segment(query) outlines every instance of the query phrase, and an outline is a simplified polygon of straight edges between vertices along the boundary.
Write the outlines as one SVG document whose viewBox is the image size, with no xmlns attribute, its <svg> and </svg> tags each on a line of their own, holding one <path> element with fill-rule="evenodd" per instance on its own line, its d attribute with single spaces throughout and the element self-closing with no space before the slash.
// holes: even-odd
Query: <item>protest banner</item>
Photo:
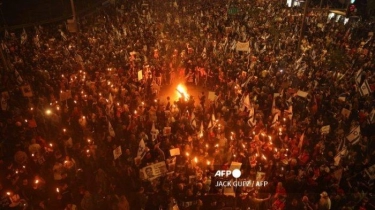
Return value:
<svg viewBox="0 0 375 210">
<path fill-rule="evenodd" d="M 170 149 L 170 154 L 171 156 L 175 156 L 180 155 L 180 149 L 178 148 L 173 148 L 175 149 Z"/>
<path fill-rule="evenodd" d="M 154 163 L 156 164 L 149 165 L 145 167 L 140 170 L 140 174 L 141 178 L 150 180 L 150 181 L 155 179 L 164 175 L 168 172 L 166 164 L 163 160 L 162 162 Z"/>
<path fill-rule="evenodd" d="M 296 95 L 304 98 L 306 98 L 308 94 L 309 93 L 304 91 L 298 90 L 296 94 L 298 94 Z"/>
<path fill-rule="evenodd" d="M 327 126 L 323 126 L 321 129 L 321 134 L 329 134 L 330 130 L 330 125 L 325 125 Z"/>
<path fill-rule="evenodd" d="M 247 42 L 237 42 L 236 45 L 236 50 L 239 51 L 248 51 L 249 49 L 249 41 Z"/>
</svg>

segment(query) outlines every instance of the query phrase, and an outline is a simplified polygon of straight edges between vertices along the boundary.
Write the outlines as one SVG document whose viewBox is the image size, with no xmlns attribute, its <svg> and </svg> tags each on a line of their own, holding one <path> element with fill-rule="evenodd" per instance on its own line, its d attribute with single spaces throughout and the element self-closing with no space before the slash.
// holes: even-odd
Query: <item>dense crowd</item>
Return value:
<svg viewBox="0 0 375 210">
<path fill-rule="evenodd" d="M 238 15 L 227 15 L 227 9 L 233 6 L 224 1 L 154 1 L 104 7 L 94 13 L 78 19 L 78 33 L 70 33 L 64 24 L 52 24 L 27 28 L 20 32 L 6 31 L 2 41 L 3 58 L 6 68 L 1 69 L 0 154 L 0 209 L 84 209 L 133 209 L 137 210 L 176 209 L 211 209 L 216 210 L 234 207 L 241 209 L 309 209 L 375 209 L 373 182 L 375 178 L 374 139 L 375 123 L 374 90 L 374 38 L 370 30 L 375 23 L 348 21 L 343 17 L 328 18 L 327 9 L 310 9 L 300 40 L 302 8 L 288 8 L 276 0 L 251 2 L 238 1 L 235 6 L 241 8 Z M 218 188 L 217 183 L 231 177 L 216 177 L 217 170 L 241 169 L 241 180 L 267 181 L 261 186 Z M 160 97 L 160 92 L 171 87 L 173 91 L 166 97 Z M 199 95 L 191 95 L 188 90 L 193 87 L 199 90 Z M 174 101 L 177 85 L 179 98 Z"/>
</svg>

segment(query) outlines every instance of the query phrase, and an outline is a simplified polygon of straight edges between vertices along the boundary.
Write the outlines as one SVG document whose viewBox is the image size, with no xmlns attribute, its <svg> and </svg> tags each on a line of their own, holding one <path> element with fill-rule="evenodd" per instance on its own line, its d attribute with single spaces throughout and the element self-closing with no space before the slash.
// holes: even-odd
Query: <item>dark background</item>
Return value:
<svg viewBox="0 0 375 210">
<path fill-rule="evenodd" d="M 2 5 L 0 6 L 1 12 L 0 27 L 10 27 L 20 25 L 32 25 L 40 23 L 52 22 L 57 20 L 61 20 L 69 18 L 72 16 L 70 0 L 1 0 Z M 89 11 L 89 10 L 94 8 L 104 2 L 106 0 L 74 0 L 75 5 L 77 14 Z"/>
<path fill-rule="evenodd" d="M 63 20 L 73 17 L 72 16 L 70 0 L 0 0 L 1 5 L 0 8 L 0 30 L 5 28 L 9 29 L 20 28 Z M 93 10 L 107 0 L 74 0 L 77 15 L 83 14 Z M 375 15 L 375 0 L 356 0 L 356 4 L 360 14 L 360 16 Z M 327 6 L 331 8 L 337 8 L 345 10 L 347 5 L 342 3 L 349 0 L 311 0 L 311 5 L 319 6 L 321 2 L 323 8 Z M 129 3 L 129 1 L 142 1 L 140 0 L 116 0 L 120 5 L 120 2 L 125 3 Z M 250 2 L 255 0 L 246 0 Z M 283 1 L 287 0 L 280 0 Z"/>
</svg>

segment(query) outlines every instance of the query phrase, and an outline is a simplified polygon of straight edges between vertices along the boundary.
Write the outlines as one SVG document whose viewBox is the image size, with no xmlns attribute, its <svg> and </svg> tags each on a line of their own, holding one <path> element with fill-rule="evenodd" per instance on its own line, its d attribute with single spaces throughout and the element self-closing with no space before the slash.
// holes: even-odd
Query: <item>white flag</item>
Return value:
<svg viewBox="0 0 375 210">
<path fill-rule="evenodd" d="M 276 114 L 280 114 L 281 113 L 280 109 L 276 108 L 276 106 L 273 106 L 271 111 L 272 115 Z"/>
<path fill-rule="evenodd" d="M 256 125 L 257 121 L 256 122 L 255 117 L 254 113 L 255 115 L 254 107 L 251 107 L 249 113 L 249 118 L 247 122 L 250 127 L 252 127 Z"/>
<path fill-rule="evenodd" d="M 139 149 L 138 147 L 137 157 L 139 157 L 143 158 L 144 154 L 145 156 L 146 151 L 146 147 L 145 143 L 143 139 L 141 139 L 139 143 Z"/>
<path fill-rule="evenodd" d="M 343 138 L 341 138 L 340 142 L 337 148 L 336 149 L 336 150 L 339 154 L 341 151 L 342 150 L 346 147 L 345 144 L 345 139 Z"/>
<path fill-rule="evenodd" d="M 122 155 L 122 151 L 121 146 L 119 146 L 113 150 L 114 159 L 116 160 L 118 158 Z"/>
<path fill-rule="evenodd" d="M 373 124 L 375 121 L 375 110 L 374 108 L 368 116 L 367 119 L 368 124 Z"/>
<path fill-rule="evenodd" d="M 300 136 L 299 145 L 298 143 L 298 147 L 301 151 L 302 148 L 305 135 L 305 133 L 304 133 Z"/>
<path fill-rule="evenodd" d="M 204 58 L 206 58 L 207 54 L 207 51 L 205 46 L 201 54 L 201 56 Z"/>
<path fill-rule="evenodd" d="M 365 169 L 365 172 L 371 180 L 375 179 L 375 164 Z"/>
<path fill-rule="evenodd" d="M 353 128 L 347 137 L 346 137 L 348 141 L 352 144 L 355 144 L 359 142 L 360 140 L 360 126 L 356 126 L 354 129 Z"/>
<path fill-rule="evenodd" d="M 257 122 L 254 117 L 253 117 L 249 118 L 249 120 L 247 122 L 250 127 L 254 127 L 255 126 Z"/>
<path fill-rule="evenodd" d="M 21 45 L 25 44 L 27 40 L 27 34 L 24 28 L 23 31 L 21 35 Z"/>
<path fill-rule="evenodd" d="M 251 105 L 249 95 L 248 95 L 244 98 L 243 105 L 243 106 L 247 107 L 249 109 Z"/>
<path fill-rule="evenodd" d="M 108 122 L 108 130 L 111 137 L 115 137 L 115 133 L 113 128 L 109 120 Z"/>
<path fill-rule="evenodd" d="M 67 41 L 67 38 L 65 34 L 62 30 L 58 30 L 60 31 L 60 34 L 63 40 L 66 41 Z"/>
<path fill-rule="evenodd" d="M 15 69 L 14 71 L 15 75 L 18 85 L 19 85 L 23 84 L 23 80 L 21 76 L 17 70 Z"/>
<path fill-rule="evenodd" d="M 254 108 L 255 107 L 251 107 L 249 113 L 248 117 L 251 118 L 253 118 L 255 113 Z"/>
<path fill-rule="evenodd" d="M 215 114 L 213 112 L 212 117 L 212 122 L 215 123 L 216 121 Z"/>
<path fill-rule="evenodd" d="M 195 129 L 197 127 L 196 122 L 196 120 L 194 112 L 193 111 L 190 119 L 190 123 L 193 129 Z"/>
<path fill-rule="evenodd" d="M 153 142 L 157 137 L 159 133 L 159 129 L 158 131 L 155 127 L 155 123 L 154 122 L 152 123 L 151 136 Z"/>
<path fill-rule="evenodd" d="M 330 125 L 325 125 L 327 126 L 323 126 L 321 129 L 321 134 L 329 134 L 330 132 Z"/>
<path fill-rule="evenodd" d="M 341 156 L 342 155 L 338 154 L 334 157 L 334 166 L 339 166 L 341 160 Z"/>
<path fill-rule="evenodd" d="M 355 80 L 357 85 L 359 85 L 361 83 L 361 79 L 363 70 L 361 69 L 360 69 L 356 72 L 355 76 Z"/>
<path fill-rule="evenodd" d="M 365 96 L 370 94 L 371 93 L 371 89 L 366 79 L 361 86 L 359 90 L 361 95 L 361 96 Z"/>
<path fill-rule="evenodd" d="M 209 129 L 213 128 L 213 124 L 212 121 L 209 121 L 209 123 L 207 129 Z"/>
<path fill-rule="evenodd" d="M 276 101 L 275 103 L 276 97 L 279 97 L 279 94 L 278 93 L 274 93 L 273 101 L 272 105 L 272 109 L 271 112 L 273 116 L 274 114 L 278 113 L 278 115 L 281 111 L 280 110 L 276 108 Z"/>
<path fill-rule="evenodd" d="M 111 93 L 109 95 L 108 101 L 111 106 L 113 103 L 113 97 Z"/>
<path fill-rule="evenodd" d="M 293 116 L 293 109 L 292 105 L 289 105 L 289 109 L 284 111 L 284 114 L 289 118 L 287 119 L 291 120 Z"/>
<path fill-rule="evenodd" d="M 279 117 L 279 113 L 276 113 L 274 116 L 271 127 L 273 127 L 277 124 Z"/>
</svg>

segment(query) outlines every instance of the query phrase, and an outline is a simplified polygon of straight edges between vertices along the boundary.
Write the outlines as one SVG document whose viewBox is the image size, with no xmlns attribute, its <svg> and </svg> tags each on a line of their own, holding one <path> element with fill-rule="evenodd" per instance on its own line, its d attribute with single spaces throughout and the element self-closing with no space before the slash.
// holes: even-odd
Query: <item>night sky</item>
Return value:
<svg viewBox="0 0 375 210">
<path fill-rule="evenodd" d="M 65 17 L 69 17 L 71 15 L 71 11 L 70 0 L 2 0 L 1 10 L 2 14 L 1 13 L 2 17 L 0 21 L 1 25 L 10 26 L 25 24 L 32 24 L 38 22 Z M 103 2 L 105 0 L 74 0 L 76 6 L 76 10 L 80 11 L 94 5 L 94 4 L 99 2 Z"/>
</svg>

